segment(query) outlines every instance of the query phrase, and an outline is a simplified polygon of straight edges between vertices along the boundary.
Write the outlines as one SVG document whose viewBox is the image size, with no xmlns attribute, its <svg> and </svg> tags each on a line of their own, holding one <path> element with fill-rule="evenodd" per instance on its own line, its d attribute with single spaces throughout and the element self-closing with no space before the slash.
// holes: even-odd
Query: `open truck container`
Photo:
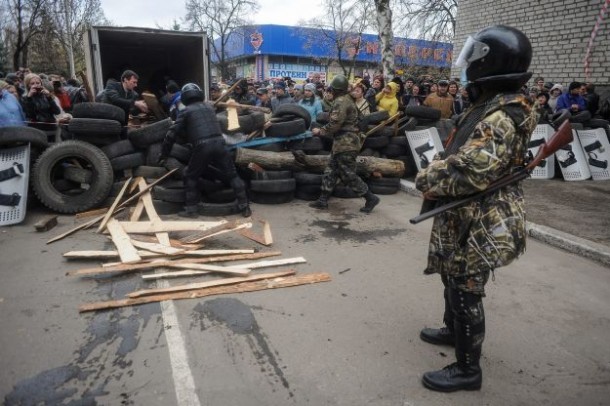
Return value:
<svg viewBox="0 0 610 406">
<path fill-rule="evenodd" d="M 138 92 L 149 91 L 159 96 L 165 89 L 165 85 L 168 79 L 174 80 L 181 86 L 191 81 L 200 85 L 205 94 L 209 96 L 210 72 L 208 36 L 205 32 L 186 32 L 133 27 L 117 27 L 95 26 L 89 29 L 85 38 L 85 48 L 87 77 L 95 95 L 105 88 L 106 81 L 111 78 L 118 80 L 125 69 L 135 70 L 139 77 Z"/>
</svg>

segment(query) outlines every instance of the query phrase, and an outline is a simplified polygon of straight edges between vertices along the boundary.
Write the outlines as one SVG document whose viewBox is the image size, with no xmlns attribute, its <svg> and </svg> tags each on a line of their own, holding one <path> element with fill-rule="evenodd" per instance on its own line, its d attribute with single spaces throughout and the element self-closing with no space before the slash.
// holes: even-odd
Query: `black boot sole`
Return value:
<svg viewBox="0 0 610 406">
<path fill-rule="evenodd" d="M 422 379 L 423 386 L 429 389 L 435 391 L 447 393 L 463 390 L 466 391 L 473 391 L 480 390 L 482 386 L 482 383 L 477 383 L 466 386 L 446 387 L 439 387 L 432 384 L 426 381 L 425 376 Z"/>
</svg>

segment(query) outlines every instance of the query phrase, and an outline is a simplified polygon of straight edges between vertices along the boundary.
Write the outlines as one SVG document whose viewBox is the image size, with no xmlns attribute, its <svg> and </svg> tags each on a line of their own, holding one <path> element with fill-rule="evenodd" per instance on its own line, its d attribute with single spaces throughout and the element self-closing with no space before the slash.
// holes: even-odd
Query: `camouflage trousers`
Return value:
<svg viewBox="0 0 610 406">
<path fill-rule="evenodd" d="M 327 194 L 331 194 L 339 179 L 346 186 L 350 188 L 359 196 L 363 196 L 368 190 L 368 185 L 356 174 L 356 157 L 358 153 L 354 151 L 355 152 L 344 152 L 333 154 L 331 155 L 329 163 L 324 172 L 322 182 L 321 191 Z"/>
</svg>

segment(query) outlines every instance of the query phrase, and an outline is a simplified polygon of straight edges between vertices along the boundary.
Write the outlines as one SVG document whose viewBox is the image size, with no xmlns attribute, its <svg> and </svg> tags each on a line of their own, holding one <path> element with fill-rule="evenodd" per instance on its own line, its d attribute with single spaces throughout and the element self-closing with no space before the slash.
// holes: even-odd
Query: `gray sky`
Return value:
<svg viewBox="0 0 610 406">
<path fill-rule="evenodd" d="M 159 25 L 165 28 L 169 28 L 175 18 L 179 23 L 185 15 L 185 0 L 153 0 L 101 0 L 102 8 L 106 17 L 118 26 L 130 26 L 155 28 Z M 310 12 L 306 16 L 304 11 L 312 7 L 304 7 L 305 3 L 294 0 L 258 0 L 261 7 L 260 11 L 254 16 L 254 23 L 260 24 L 296 25 L 299 20 L 312 18 L 316 14 Z"/>
</svg>

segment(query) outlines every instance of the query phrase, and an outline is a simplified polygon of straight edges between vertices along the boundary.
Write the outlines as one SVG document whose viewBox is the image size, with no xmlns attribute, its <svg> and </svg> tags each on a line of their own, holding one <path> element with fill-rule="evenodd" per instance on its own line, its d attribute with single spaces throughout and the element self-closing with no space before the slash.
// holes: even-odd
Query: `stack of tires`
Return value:
<svg viewBox="0 0 610 406">
<path fill-rule="evenodd" d="M 307 172 L 298 172 L 294 174 L 296 186 L 295 193 L 295 198 L 302 200 L 311 201 L 317 200 L 321 194 L 322 174 L 311 173 Z"/>
<path fill-rule="evenodd" d="M 86 102 L 75 105 L 72 113 L 73 117 L 67 126 L 68 131 L 72 139 L 87 142 L 97 146 L 104 146 L 120 140 L 120 137 L 123 130 L 122 126 L 125 121 L 125 112 L 120 108 L 113 105 L 102 103 L 94 103 Z"/>
<path fill-rule="evenodd" d="M 301 134 L 305 132 L 310 128 L 312 120 L 308 111 L 298 104 L 284 104 L 279 106 L 273 114 L 270 120 L 271 125 L 265 130 L 265 137 L 280 138 L 289 137 Z M 285 151 L 288 146 L 285 142 L 268 144 L 255 147 L 253 148 L 267 151 L 280 152 Z"/>
<path fill-rule="evenodd" d="M 253 172 L 250 184 L 250 200 L 255 203 L 264 204 L 280 204 L 287 203 L 293 200 L 295 196 L 296 185 L 296 181 L 291 171 L 283 171 L 271 171 Z"/>
</svg>

